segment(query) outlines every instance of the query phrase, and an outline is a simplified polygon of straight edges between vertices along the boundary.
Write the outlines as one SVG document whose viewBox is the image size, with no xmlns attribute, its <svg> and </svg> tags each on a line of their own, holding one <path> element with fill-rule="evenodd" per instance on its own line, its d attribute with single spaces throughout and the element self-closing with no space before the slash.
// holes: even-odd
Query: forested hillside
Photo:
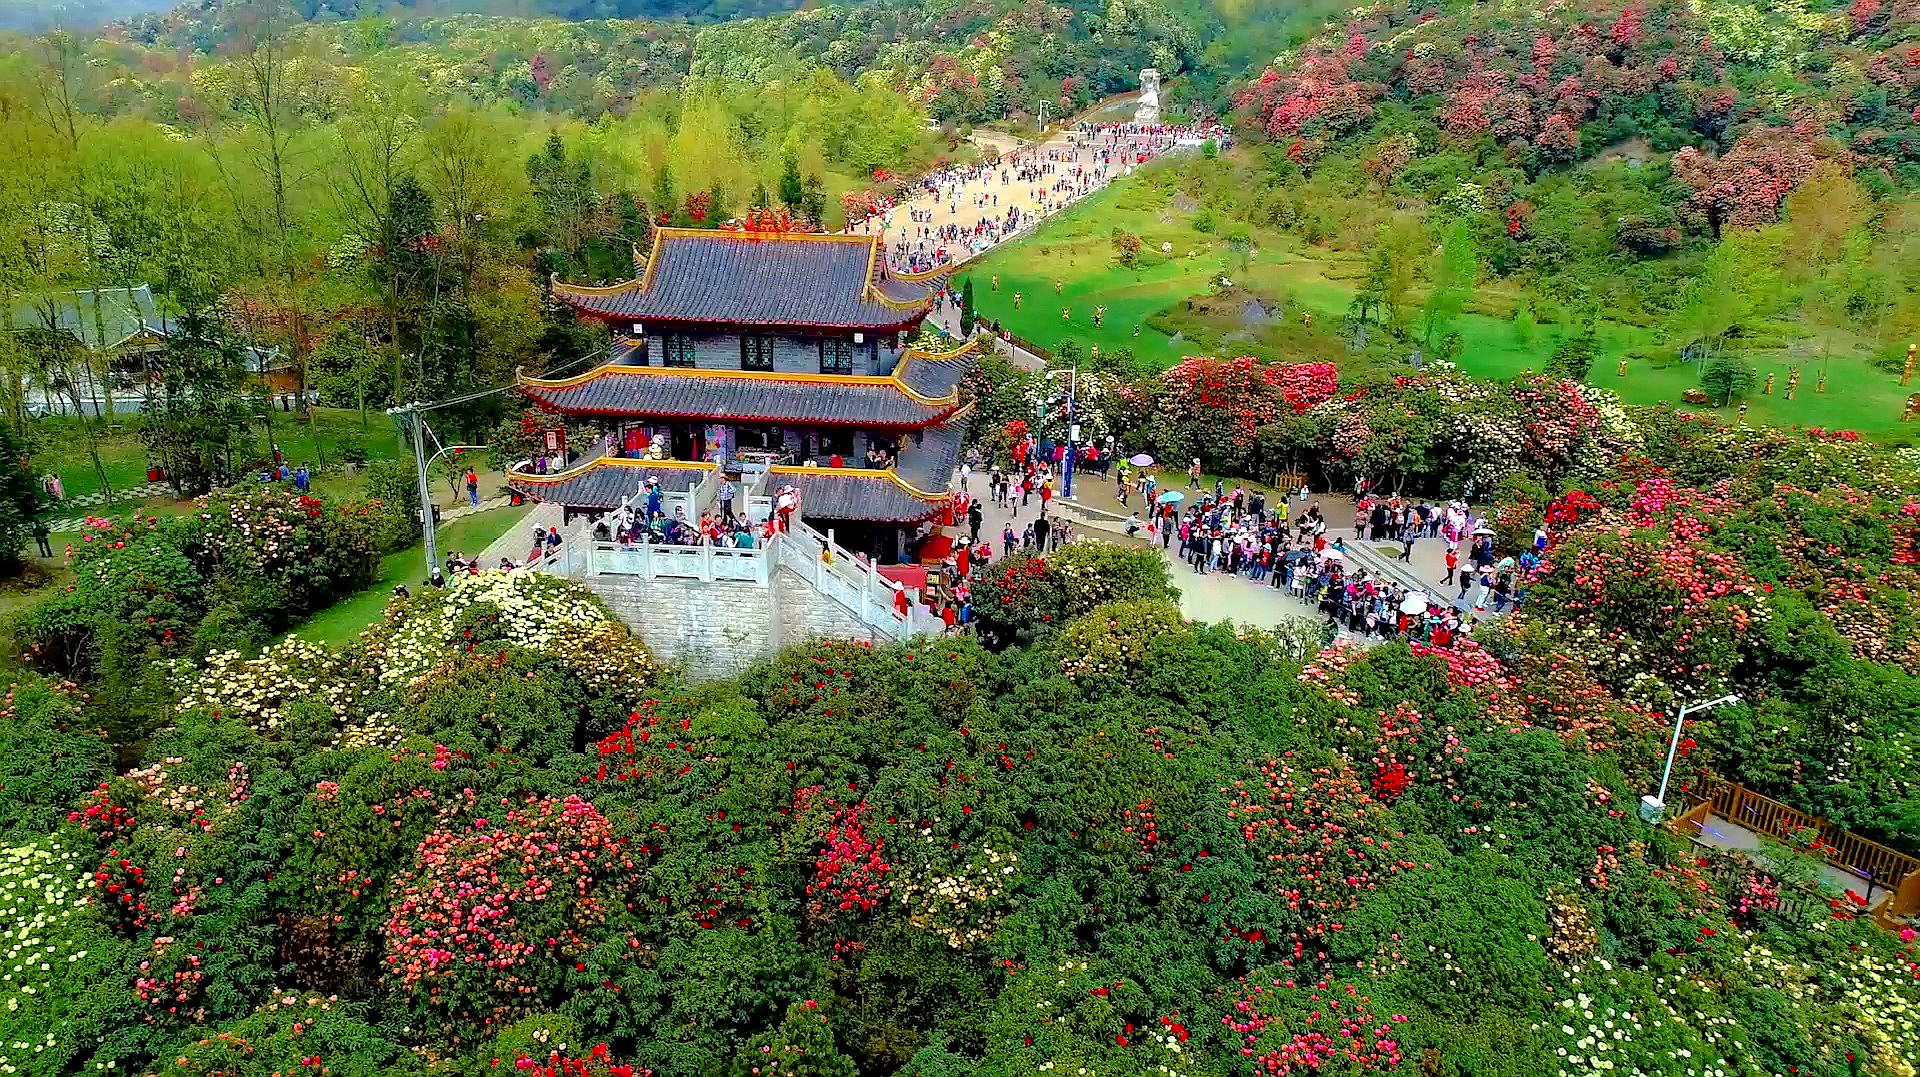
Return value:
<svg viewBox="0 0 1920 1077">
<path fill-rule="evenodd" d="M 0 116 L 0 229 L 20 239 L 0 252 L 0 291 L 40 297 L 75 288 L 149 286 L 169 316 L 201 312 L 215 354 L 233 356 L 241 343 L 277 352 L 330 405 L 373 411 L 397 400 L 441 398 L 509 383 L 513 370 L 585 362 L 603 341 L 577 328 L 545 298 L 548 274 L 589 281 L 625 277 L 654 223 L 720 223 L 777 199 L 813 226 L 840 227 L 842 194 L 873 184 L 875 174 L 914 174 L 953 149 L 906 97 L 870 76 L 856 87 L 819 68 L 776 83 L 656 87 L 627 100 L 620 114 L 591 125 L 567 113 L 529 110 L 452 75 L 409 66 L 379 48 L 337 49 L 263 6 L 212 55 L 57 34 L 23 43 L 0 63 Z M 5 412 L 16 416 L 53 386 L 77 384 L 100 358 L 8 333 L 0 343 Z M 453 421 L 472 438 L 489 430 L 505 398 L 490 397 Z M 209 407 L 227 399 L 225 362 L 207 384 Z M 538 65 L 520 70 L 538 86 L 548 77 Z M 208 414 L 206 431 L 240 420 Z"/>
<path fill-rule="evenodd" d="M 1578 328 L 1585 342 L 1562 360 L 1567 372 L 1613 384 L 1615 370 L 1590 370 L 1597 353 L 1631 360 L 1617 375 L 1707 385 L 1715 404 L 1763 387 L 1759 372 L 1808 368 L 1809 382 L 1881 386 L 1882 422 L 1898 417 L 1891 385 L 1920 321 L 1912 192 L 1920 174 L 1920 8 L 1888 2 L 1754 4 L 1600 0 L 1535 8 L 1390 2 L 1352 9 L 1238 89 L 1233 102 L 1241 133 L 1258 144 L 1204 194 L 1217 212 L 1292 234 L 1342 267 L 1326 271 L 1354 287 L 1347 325 L 1369 349 L 1457 356 L 1478 374 L 1517 374 L 1521 363 L 1493 359 L 1486 333 L 1459 335 L 1448 311 L 1465 310 L 1512 323 L 1513 353 L 1537 370 L 1552 346 L 1527 355 L 1536 324 Z"/>
<path fill-rule="evenodd" d="M 1066 114 L 1104 96 L 1135 89 L 1143 66 L 1187 77 L 1172 93 L 1204 112 L 1225 104 L 1233 83 L 1313 28 L 1331 4 L 1217 6 L 1208 0 L 1076 0 L 1058 5 L 1027 0 L 943 0 L 922 4 L 895 0 L 819 6 L 761 19 L 742 19 L 793 5 L 752 0 L 742 3 L 607 4 L 480 2 L 298 7 L 307 41 L 332 53 L 407 69 L 438 86 L 586 117 L 626 110 L 638 94 L 688 78 L 758 84 L 825 67 L 848 80 L 876 71 L 940 120 L 976 121 L 1005 118 L 1010 112 Z M 130 20 L 113 32 L 126 43 L 147 50 L 212 53 L 239 34 L 257 4 L 205 2 Z"/>
</svg>

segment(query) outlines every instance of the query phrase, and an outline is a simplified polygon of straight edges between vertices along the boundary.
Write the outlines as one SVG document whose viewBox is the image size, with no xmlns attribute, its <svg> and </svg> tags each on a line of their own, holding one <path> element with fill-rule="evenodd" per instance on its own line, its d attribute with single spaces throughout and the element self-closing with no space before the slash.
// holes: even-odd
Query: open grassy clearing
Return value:
<svg viewBox="0 0 1920 1077">
<path fill-rule="evenodd" d="M 1246 226 L 1207 211 L 1175 190 L 1171 171 L 1164 165 L 1124 179 L 1050 220 L 1031 236 L 986 255 L 963 278 L 972 278 L 979 315 L 1048 350 L 1068 339 L 1105 354 L 1128 353 L 1142 370 L 1163 369 L 1190 355 L 1251 355 L 1274 360 L 1324 360 L 1354 365 L 1343 318 L 1366 273 L 1366 253 L 1313 247 L 1288 234 Z M 1817 339 L 1784 325 L 1780 338 L 1733 353 L 1753 364 L 1757 382 L 1746 398 L 1748 422 L 1854 429 L 1883 440 L 1906 442 L 1920 434 L 1900 420 L 1909 387 L 1867 361 L 1873 342 L 1843 334 Z M 1525 328 L 1512 319 L 1516 297 L 1497 286 L 1483 286 L 1452 327 L 1462 338 L 1461 367 L 1480 377 L 1503 378 L 1541 368 L 1569 327 L 1548 323 Z M 1599 331 L 1601 351 L 1589 379 L 1634 404 L 1681 403 L 1685 391 L 1699 384 L 1699 366 L 1680 361 L 1658 328 L 1603 321 Z M 1142 245 L 1135 268 L 1119 264 L 1112 241 L 1115 230 L 1140 236 Z M 1801 368 L 1801 383 L 1793 401 L 1785 398 L 1789 370 Z M 1094 311 L 1104 305 L 1103 325 L 1093 326 Z M 1768 374 L 1775 375 L 1772 393 L 1762 392 Z M 1628 359 L 1626 375 L 1617 373 L 1621 358 Z M 1731 420 L 1739 401 L 1722 411 Z M 1241 236 L 1240 251 L 1225 235 Z"/>
</svg>

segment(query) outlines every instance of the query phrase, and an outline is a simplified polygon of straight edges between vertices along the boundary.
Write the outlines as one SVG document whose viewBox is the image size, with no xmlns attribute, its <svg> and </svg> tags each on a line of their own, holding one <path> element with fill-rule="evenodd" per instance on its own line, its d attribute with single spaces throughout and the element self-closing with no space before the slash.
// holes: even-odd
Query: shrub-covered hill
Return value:
<svg viewBox="0 0 1920 1077">
<path fill-rule="evenodd" d="M 1765 219 L 1820 158 L 1842 159 L 1907 186 L 1915 179 L 1905 171 L 1920 159 L 1920 10 L 1907 3 L 1859 0 L 1848 6 L 1794 1 L 1781 4 L 1715 3 L 1651 0 L 1558 3 L 1531 8 L 1499 4 L 1436 5 L 1417 1 L 1364 6 L 1273 66 L 1240 96 L 1242 110 L 1297 157 L 1309 159 L 1336 144 L 1376 140 L 1374 161 L 1386 173 L 1407 166 L 1417 150 L 1442 144 L 1492 167 L 1517 165 L 1530 174 L 1604 153 L 1631 153 L 1636 139 L 1655 152 L 1677 152 L 1674 174 L 1695 193 L 1700 210 L 1718 224 Z"/>
<path fill-rule="evenodd" d="M 58 758 L 60 769 L 0 783 L 0 947 L 13 966 L 0 991 L 0 1066 L 13 1073 L 556 1075 L 1261 1075 L 1904 1075 L 1920 1053 L 1913 940 L 1802 894 L 1753 864 L 1709 859 L 1629 810 L 1658 762 L 1662 726 L 1566 664 L 1503 662 L 1472 646 L 1315 650 L 1262 633 L 1182 621 L 1155 556 L 1079 546 L 1018 570 L 1056 617 L 997 654 L 967 639 L 813 643 L 706 686 L 676 681 L 574 585 L 528 574 L 480 576 L 394 604 L 384 621 L 338 655 L 297 643 L 180 669 L 166 723 L 131 769 L 115 773 L 74 689 L 25 684 L 0 703 L 0 759 Z"/>
</svg>

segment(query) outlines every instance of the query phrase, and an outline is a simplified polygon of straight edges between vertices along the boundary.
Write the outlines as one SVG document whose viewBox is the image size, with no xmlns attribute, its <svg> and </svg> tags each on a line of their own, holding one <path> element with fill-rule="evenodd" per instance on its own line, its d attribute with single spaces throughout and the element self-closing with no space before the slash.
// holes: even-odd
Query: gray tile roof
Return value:
<svg viewBox="0 0 1920 1077">
<path fill-rule="evenodd" d="M 686 467 L 647 468 L 643 462 L 602 459 L 588 465 L 577 473 L 558 478 L 533 476 L 515 472 L 508 476 L 509 487 L 534 500 L 579 508 L 610 510 L 638 491 L 647 478 L 656 478 L 663 492 L 684 492 L 704 480 L 706 469 Z"/>
<path fill-rule="evenodd" d="M 946 503 L 944 498 L 931 502 L 915 497 L 889 479 L 858 471 L 843 475 L 831 475 L 814 472 L 801 474 L 787 473 L 777 469 L 773 472 L 774 488 L 791 483 L 799 494 L 799 510 L 804 520 L 850 520 L 889 523 L 915 523 L 932 517 Z"/>
<path fill-rule="evenodd" d="M 961 414 L 940 425 L 929 428 L 916 436 L 916 443 L 910 448 L 902 450 L 896 462 L 895 471 L 906 482 L 918 489 L 930 492 L 945 492 L 951 484 L 954 470 L 957 466 L 968 421 L 967 415 Z"/>
<path fill-rule="evenodd" d="M 916 392 L 929 397 L 943 397 L 954 391 L 962 380 L 979 362 L 979 352 L 974 350 L 951 359 L 928 358 L 909 355 L 899 373 L 900 379 Z"/>
<path fill-rule="evenodd" d="M 922 427 L 951 413 L 952 408 L 920 403 L 893 385 L 864 382 L 841 384 L 819 379 L 787 380 L 777 377 L 751 378 L 716 376 L 695 371 L 667 373 L 659 369 L 611 366 L 575 384 L 557 386 L 528 383 L 522 388 L 529 396 L 562 413 L 580 415 L 620 415 L 695 418 L 717 421 L 810 423 L 880 427 Z"/>
<path fill-rule="evenodd" d="M 773 234 L 660 228 L 645 272 L 633 283 L 605 289 L 556 285 L 554 295 L 580 312 L 609 320 L 882 329 L 904 327 L 918 321 L 930 307 L 934 285 L 883 279 L 868 287 L 873 275 L 884 272 L 884 260 L 873 256 L 877 237 Z M 898 305 L 880 301 L 875 291 Z"/>
<path fill-rule="evenodd" d="M 69 333 L 77 340 L 91 347 L 107 347 L 118 344 L 150 327 L 159 334 L 163 324 L 155 305 L 150 286 L 143 284 L 130 288 L 107 288 L 56 292 L 35 296 L 16 296 L 11 303 L 15 329 L 55 329 Z"/>
</svg>

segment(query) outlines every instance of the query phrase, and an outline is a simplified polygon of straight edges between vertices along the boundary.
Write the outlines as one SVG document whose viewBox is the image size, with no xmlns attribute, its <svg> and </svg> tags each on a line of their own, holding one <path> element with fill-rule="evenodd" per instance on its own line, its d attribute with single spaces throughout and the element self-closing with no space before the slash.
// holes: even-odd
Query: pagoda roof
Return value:
<svg viewBox="0 0 1920 1077">
<path fill-rule="evenodd" d="M 793 484 L 799 497 L 799 510 L 804 518 L 891 523 L 916 523 L 933 517 L 950 503 L 948 488 L 967 425 L 965 409 L 950 420 L 925 432 L 914 446 L 902 451 L 894 469 L 886 470 L 775 465 L 770 470 L 774 484 Z"/>
<path fill-rule="evenodd" d="M 947 503 L 949 495 L 920 491 L 900 483 L 892 472 L 861 469 L 774 467 L 771 473 L 780 483 L 793 485 L 799 497 L 799 510 L 804 518 L 889 523 L 917 523 L 935 516 Z"/>
<path fill-rule="evenodd" d="M 718 465 L 711 463 L 601 457 L 561 472 L 539 475 L 517 468 L 508 473 L 508 487 L 537 501 L 559 504 L 572 508 L 612 510 L 642 489 L 649 478 L 656 481 L 664 494 L 685 492 L 700 484 Z"/>
<path fill-rule="evenodd" d="M 612 322 L 625 321 L 834 329 L 903 330 L 930 311 L 938 279 L 904 280 L 887 276 L 878 236 L 656 228 L 650 253 L 636 278 L 609 286 L 591 287 L 553 282 L 553 296 L 581 314 Z"/>
<path fill-rule="evenodd" d="M 974 365 L 977 346 L 971 343 L 950 353 L 929 353 L 908 349 L 893 373 L 886 375 L 811 374 L 634 366 L 613 362 L 581 375 L 562 379 L 522 379 L 521 390 L 543 408 L 569 415 L 653 417 L 724 422 L 818 424 L 918 430 L 946 419 L 960 407 L 958 383 Z"/>
</svg>

